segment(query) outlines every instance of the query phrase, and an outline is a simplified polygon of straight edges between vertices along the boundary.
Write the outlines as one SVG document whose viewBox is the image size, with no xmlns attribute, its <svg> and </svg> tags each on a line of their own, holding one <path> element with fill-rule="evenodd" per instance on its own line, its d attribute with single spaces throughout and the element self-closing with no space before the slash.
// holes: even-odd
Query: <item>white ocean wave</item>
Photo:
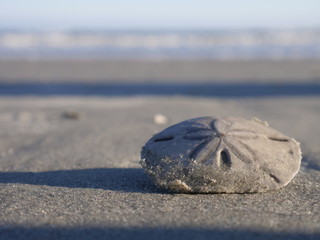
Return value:
<svg viewBox="0 0 320 240">
<path fill-rule="evenodd" d="M 213 57 L 220 54 L 234 56 L 243 54 L 252 55 L 259 55 L 267 54 L 269 48 L 269 54 L 273 53 L 276 55 L 295 55 L 311 55 L 320 56 L 320 29 L 310 29 L 306 30 L 288 30 L 240 31 L 229 31 L 223 32 L 219 31 L 197 32 L 17 32 L 9 31 L 0 33 L 0 55 L 12 55 L 35 54 L 49 55 L 54 54 L 59 55 L 59 50 L 66 54 L 84 53 L 94 55 L 102 49 L 105 53 L 120 54 L 124 55 L 135 49 L 135 55 L 139 55 L 139 50 L 143 56 L 156 53 L 164 56 L 177 54 L 179 53 L 183 55 L 183 49 L 187 55 L 192 53 L 200 56 L 208 50 Z"/>
</svg>

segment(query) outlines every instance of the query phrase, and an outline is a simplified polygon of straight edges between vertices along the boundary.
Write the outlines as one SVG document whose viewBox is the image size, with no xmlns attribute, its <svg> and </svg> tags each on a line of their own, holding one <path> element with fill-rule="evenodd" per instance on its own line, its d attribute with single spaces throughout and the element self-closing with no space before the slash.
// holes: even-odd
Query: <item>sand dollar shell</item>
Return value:
<svg viewBox="0 0 320 240">
<path fill-rule="evenodd" d="M 269 127 L 267 123 L 255 118 L 250 120 L 230 117 L 218 119 L 210 117 L 203 117 L 185 121 L 172 126 L 153 136 L 142 149 L 140 162 L 146 172 L 159 187 L 178 192 L 190 192 L 199 193 L 220 192 L 231 193 L 262 192 L 279 188 L 288 184 L 300 169 L 301 157 L 300 144 L 295 140 L 286 136 L 278 131 Z"/>
</svg>

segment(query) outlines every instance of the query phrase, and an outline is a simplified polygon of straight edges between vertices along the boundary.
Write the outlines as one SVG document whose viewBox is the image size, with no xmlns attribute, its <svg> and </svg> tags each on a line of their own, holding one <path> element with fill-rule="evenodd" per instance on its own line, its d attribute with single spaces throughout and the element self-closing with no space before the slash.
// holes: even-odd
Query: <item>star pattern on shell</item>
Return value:
<svg viewBox="0 0 320 240">
<path fill-rule="evenodd" d="M 255 151 L 246 140 L 253 140 L 264 136 L 263 134 L 247 129 L 241 129 L 234 127 L 233 123 L 214 119 L 208 125 L 200 123 L 196 123 L 193 127 L 188 129 L 183 138 L 187 140 L 200 141 L 190 152 L 190 159 L 199 163 L 207 165 L 217 165 L 217 167 L 224 169 L 230 169 L 232 165 L 231 154 L 235 155 L 241 161 L 247 164 L 252 164 L 257 157 Z M 269 140 L 286 142 L 288 140 L 284 138 L 274 137 L 268 137 Z"/>
</svg>

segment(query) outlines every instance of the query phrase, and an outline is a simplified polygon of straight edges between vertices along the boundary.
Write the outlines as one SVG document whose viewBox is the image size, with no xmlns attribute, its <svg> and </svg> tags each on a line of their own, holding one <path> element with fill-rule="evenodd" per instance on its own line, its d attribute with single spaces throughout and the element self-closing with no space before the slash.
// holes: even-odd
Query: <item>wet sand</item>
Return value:
<svg viewBox="0 0 320 240">
<path fill-rule="evenodd" d="M 27 61 L 19 60 L 0 60 L 0 82 L 73 82 L 77 83 L 127 82 L 145 83 L 156 82 L 237 82 L 289 82 L 320 81 L 320 60 L 290 60 L 282 61 L 258 60 L 236 61 L 184 60 L 154 60 L 150 61 L 138 60 L 79 60 L 75 61 L 69 60 L 31 60 Z"/>
<path fill-rule="evenodd" d="M 84 239 L 93 238 L 142 239 L 211 239 L 316 239 L 320 237 L 320 132 L 319 128 L 320 112 L 319 62 L 310 60 L 298 62 L 207 62 L 120 62 L 116 61 L 80 62 L 0 62 L 0 233 L 1 239 Z M 303 157 L 301 170 L 289 185 L 279 190 L 256 194 L 171 194 L 155 188 L 143 172 L 139 164 L 141 146 L 155 133 L 170 125 L 186 119 L 201 116 L 229 116 L 258 117 L 269 122 L 270 126 L 301 142 Z M 155 123 L 154 116 L 159 113 L 165 115 L 169 121 L 163 125 Z"/>
</svg>

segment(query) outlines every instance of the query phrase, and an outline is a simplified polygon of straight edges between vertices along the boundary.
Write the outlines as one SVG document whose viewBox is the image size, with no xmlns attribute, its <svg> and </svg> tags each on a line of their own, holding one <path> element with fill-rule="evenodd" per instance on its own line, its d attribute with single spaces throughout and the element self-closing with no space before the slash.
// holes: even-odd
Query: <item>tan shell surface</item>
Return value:
<svg viewBox="0 0 320 240">
<path fill-rule="evenodd" d="M 223 192 L 229 193 L 262 192 L 282 187 L 289 183 L 299 170 L 301 161 L 301 153 L 299 143 L 292 138 L 288 137 L 276 130 L 268 127 L 267 123 L 256 118 L 249 120 L 231 117 L 218 119 L 210 117 L 202 117 L 185 121 L 172 126 L 153 136 L 142 149 L 141 156 L 141 164 L 157 186 L 176 192 L 192 192 L 196 193 Z"/>
</svg>

